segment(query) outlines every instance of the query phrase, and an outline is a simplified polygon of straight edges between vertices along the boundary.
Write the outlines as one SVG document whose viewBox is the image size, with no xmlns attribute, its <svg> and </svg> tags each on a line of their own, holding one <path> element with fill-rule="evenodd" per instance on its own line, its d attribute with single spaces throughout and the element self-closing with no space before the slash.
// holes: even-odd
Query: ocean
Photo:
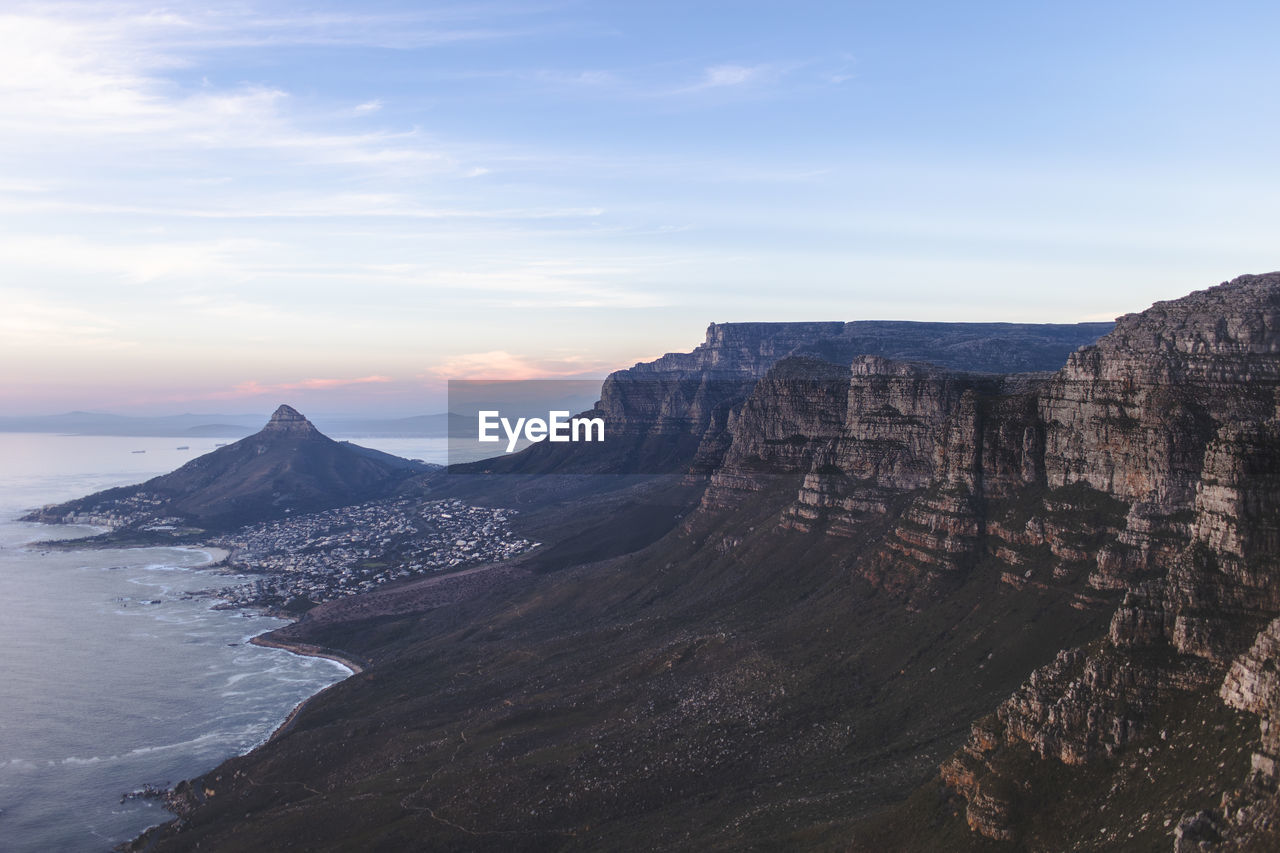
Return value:
<svg viewBox="0 0 1280 853">
<path fill-rule="evenodd" d="M 9 853 L 104 851 L 171 817 L 155 799 L 121 799 L 145 785 L 170 787 L 264 741 L 298 703 L 350 673 L 336 662 L 249 645 L 250 637 L 286 623 L 251 611 L 211 610 L 217 601 L 191 593 L 231 584 L 234 577 L 199 568 L 211 555 L 193 548 L 143 548 L 63 551 L 41 549 L 32 542 L 92 534 L 94 529 L 38 525 L 15 520 L 27 509 L 166 473 L 224 440 L 0 434 L 0 848 Z M 426 458 L 443 455 L 443 441 L 373 440 L 359 443 Z"/>
</svg>

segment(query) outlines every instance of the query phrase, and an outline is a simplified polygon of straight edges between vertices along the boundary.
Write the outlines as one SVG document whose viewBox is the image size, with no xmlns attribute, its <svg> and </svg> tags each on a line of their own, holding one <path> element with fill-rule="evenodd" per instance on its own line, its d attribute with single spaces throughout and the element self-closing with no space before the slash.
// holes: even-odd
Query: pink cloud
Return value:
<svg viewBox="0 0 1280 853">
<path fill-rule="evenodd" d="M 248 380 L 227 388 L 202 392 L 152 395 L 130 401 L 134 404 L 147 404 L 204 400 L 224 400 L 280 394 L 286 392 L 336 389 L 394 382 L 389 376 L 371 375 L 366 377 L 348 378 L 310 378 L 292 382 L 272 383 L 263 383 L 256 380 Z"/>
<path fill-rule="evenodd" d="M 228 392 L 218 392 L 229 397 L 271 394 L 286 391 L 331 389 L 373 383 L 388 383 L 392 381 L 390 377 L 378 375 L 348 379 L 332 378 L 313 378 L 287 383 L 262 384 L 255 380 L 251 380 L 237 384 Z"/>
<path fill-rule="evenodd" d="M 570 356 L 559 359 L 532 359 L 500 350 L 486 352 L 463 354 L 447 359 L 440 365 L 429 370 L 427 376 L 438 379 L 489 379 L 512 380 L 569 378 L 586 377 L 603 374 L 617 367 L 613 364 L 589 359 L 579 356 Z"/>
</svg>

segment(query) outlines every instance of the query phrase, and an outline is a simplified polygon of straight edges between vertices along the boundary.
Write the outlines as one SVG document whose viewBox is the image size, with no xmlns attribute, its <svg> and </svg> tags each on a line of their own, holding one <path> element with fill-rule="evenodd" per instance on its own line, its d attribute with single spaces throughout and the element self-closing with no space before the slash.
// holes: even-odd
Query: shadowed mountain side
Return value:
<svg viewBox="0 0 1280 853">
<path fill-rule="evenodd" d="M 1074 609 L 1069 590 L 1049 597 L 976 579 L 929 613 L 913 613 L 851 578 L 842 565 L 857 544 L 777 531 L 778 510 L 793 489 L 780 489 L 725 516 L 682 525 L 642 552 L 548 575 L 506 574 L 500 584 L 481 584 L 478 576 L 427 581 L 323 606 L 276 637 L 344 650 L 370 662 L 371 668 L 311 701 L 279 740 L 181 788 L 177 801 L 184 829 L 149 849 L 274 849 L 289 843 L 308 849 L 469 850 L 792 849 L 839 843 L 857 817 L 905 795 L 963 738 L 968 721 L 1010 691 L 1030 668 L 1050 658 L 1063 641 L 1082 640 L 1105 628 L 1102 615 Z M 585 529 L 599 529 L 618 507 L 582 503 L 569 514 Z M 1001 648 L 1010 634 L 1020 639 L 1014 648 Z M 356 797 L 359 808 L 334 809 Z"/>
<path fill-rule="evenodd" d="M 321 434 L 306 418 L 289 406 L 280 406 L 262 431 L 192 460 L 176 470 L 136 486 L 116 488 L 31 513 L 27 520 L 60 522 L 78 518 L 129 525 L 131 519 L 166 520 L 213 529 L 226 529 L 295 512 L 307 512 L 369 500 L 390 494 L 403 480 L 430 469 L 427 465 L 332 439 Z"/>
</svg>

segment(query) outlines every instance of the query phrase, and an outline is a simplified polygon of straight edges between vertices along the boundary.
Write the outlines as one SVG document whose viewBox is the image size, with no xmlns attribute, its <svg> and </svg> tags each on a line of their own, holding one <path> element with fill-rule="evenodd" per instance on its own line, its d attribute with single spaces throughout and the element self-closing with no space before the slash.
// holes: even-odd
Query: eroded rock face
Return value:
<svg viewBox="0 0 1280 853">
<path fill-rule="evenodd" d="M 851 522 L 856 518 L 839 519 L 843 503 L 851 494 L 872 500 L 876 489 L 891 495 L 922 490 L 932 482 L 940 466 L 952 464 L 939 439 L 948 430 L 965 394 L 975 388 L 998 389 L 1001 378 L 953 373 L 926 364 L 898 362 L 868 355 L 855 359 L 849 368 L 807 358 L 793 358 L 781 363 L 758 383 L 748 401 L 729 423 L 730 446 L 707 500 L 714 504 L 732 503 L 731 491 L 755 474 L 764 477 L 776 472 L 805 473 L 804 486 L 798 498 L 795 526 L 805 528 L 820 516 Z M 963 446 L 972 437 L 961 435 L 952 443 Z"/>
<path fill-rule="evenodd" d="M 278 407 L 260 433 L 265 436 L 318 437 L 323 436 L 305 416 L 292 407 L 283 404 Z"/>
<path fill-rule="evenodd" d="M 856 517 L 842 517 L 841 493 L 851 488 L 874 488 L 890 492 L 923 490 L 932 483 L 942 466 L 950 466 L 951 473 L 960 472 L 959 480 L 965 480 L 964 470 L 973 455 L 972 435 L 954 435 L 952 445 L 962 453 L 954 462 L 944 449 L 947 434 L 970 430 L 977 390 L 988 393 L 999 387 L 999 379 L 952 373 L 925 365 L 889 361 L 875 357 L 862 357 L 853 363 L 843 428 L 828 453 L 816 461 L 797 500 L 800 506 L 826 511 L 826 517 L 838 524 L 856 522 Z M 822 513 L 797 514 L 798 519 L 818 520 Z M 967 423 L 960 409 L 966 394 L 969 418 Z"/>
<path fill-rule="evenodd" d="M 738 494 L 758 491 L 778 477 L 807 471 L 816 456 L 827 454 L 841 434 L 849 390 L 848 369 L 812 358 L 794 357 L 785 360 L 767 373 L 754 387 L 749 397 L 726 420 L 724 460 L 715 467 L 705 499 L 707 506 L 730 506 Z"/>
<path fill-rule="evenodd" d="M 1044 434 L 1044 485 L 1050 490 L 1082 486 L 1127 508 L 1101 540 L 1061 555 L 1092 563 L 1088 583 L 1098 589 L 1125 592 L 1106 637 L 1097 647 L 1069 652 L 1035 673 L 998 711 L 994 719 L 975 726 L 966 750 L 943 766 L 943 775 L 970 803 L 970 826 L 992 838 L 1009 838 L 1010 826 L 997 819 L 1016 805 L 992 806 L 1001 795 L 1016 799 L 1016 789 L 994 769 L 1001 749 L 1029 748 L 1041 756 L 1075 764 L 1116 753 L 1141 734 L 1150 710 L 1174 693 L 1210 689 L 1217 683 L 1227 704 L 1262 716 L 1263 745 L 1252 761 L 1255 778 L 1273 781 L 1278 742 L 1271 737 L 1280 637 L 1274 618 L 1280 613 L 1280 427 L 1276 417 L 1280 374 L 1280 275 L 1249 276 L 1119 320 L 1114 333 L 1080 352 L 1039 393 L 1037 403 Z M 1177 843 L 1222 840 L 1257 830 L 1255 818 L 1269 809 L 1256 796 L 1238 821 L 1223 813 L 1186 819 Z M 1030 523 L 1022 529 L 997 523 L 988 528 L 1009 544 L 1036 544 L 1043 526 Z M 1043 528 L 1046 542 L 1063 537 Z"/>
<path fill-rule="evenodd" d="M 1252 770 L 1273 787 L 1280 774 L 1280 665 L 1280 619 L 1275 619 L 1257 635 L 1249 650 L 1233 661 L 1221 686 L 1220 694 L 1224 702 L 1230 706 L 1259 716 L 1261 732 L 1260 750 L 1252 758 Z"/>
<path fill-rule="evenodd" d="M 1239 787 L 1223 794 L 1218 808 L 1188 817 L 1178 826 L 1192 832 L 1199 823 L 1210 822 L 1215 832 L 1213 850 L 1250 850 L 1275 849 L 1280 843 L 1280 797 L 1276 796 L 1280 779 L 1280 617 L 1269 623 L 1256 637 L 1250 648 L 1233 661 L 1221 685 L 1219 695 L 1228 706 L 1259 716 L 1260 738 L 1257 749 L 1251 754 L 1247 777 Z"/>
<path fill-rule="evenodd" d="M 680 454 L 665 454 L 703 474 L 718 470 L 732 442 L 729 434 L 730 420 L 751 395 L 766 401 L 768 388 L 756 391 L 757 383 L 785 359 L 798 359 L 802 364 L 827 366 L 811 377 L 801 377 L 794 366 L 788 375 L 793 382 L 830 379 L 822 371 L 835 364 L 843 368 L 866 355 L 879 358 L 865 367 L 871 377 L 890 359 L 927 362 L 935 373 L 958 370 L 1004 372 L 1058 369 L 1072 351 L 1099 338 L 1112 324 L 997 324 L 858 321 L 847 323 L 734 323 L 709 325 L 704 343 L 689 353 L 672 353 L 611 375 L 604 383 L 598 408 L 622 443 L 638 444 L 657 437 L 671 445 L 686 435 L 696 440 Z M 806 392 L 788 392 L 776 384 L 772 390 L 782 394 L 770 411 L 781 429 L 789 417 L 787 393 L 797 398 Z M 746 437 L 758 426 L 763 439 L 770 425 L 749 420 L 739 432 Z M 916 392 L 924 406 L 933 406 L 930 387 L 921 386 Z M 917 449 L 927 457 L 934 451 L 931 445 Z M 899 382 L 900 389 L 909 395 L 908 382 Z M 828 419 L 840 410 L 824 409 Z M 726 471 L 726 483 L 736 475 Z"/>
<path fill-rule="evenodd" d="M 1226 678 L 1223 695 L 1236 706 L 1261 715 L 1269 734 L 1278 650 L 1265 631 L 1280 612 L 1280 274 L 1247 277 L 1121 318 L 1111 334 L 1071 355 L 1064 368 L 1051 375 L 983 375 L 865 355 L 827 365 L 806 358 L 778 361 L 725 421 L 723 460 L 704 499 L 710 507 L 730 506 L 781 472 L 800 483 L 783 526 L 840 536 L 856 533 L 870 515 L 890 520 L 890 531 L 852 569 L 915 606 L 971 571 L 994 571 L 1009 584 L 1076 585 L 1079 608 L 1114 607 L 1108 635 L 1087 648 L 1070 650 L 1036 673 L 990 717 L 975 726 L 968 746 L 943 766 L 943 775 L 968 801 L 969 825 L 990 838 L 1011 839 L 1019 786 L 998 771 L 1003 750 L 1028 749 L 1043 758 L 1076 765 L 1119 754 L 1144 733 L 1153 710 L 1184 692 L 1211 690 Z M 1280 753 L 1270 739 L 1255 759 L 1255 770 L 1271 779 Z M 1208 824 L 1191 822 L 1182 836 L 1203 840 Z"/>
<path fill-rule="evenodd" d="M 1249 276 L 1120 318 L 1114 330 L 1099 342 L 1072 355 L 1041 401 L 1041 412 L 1046 425 L 1046 475 L 1050 486 L 1082 481 L 1124 500 L 1153 500 L 1170 508 L 1182 508 L 1194 495 L 1207 442 L 1222 425 L 1257 423 L 1276 417 L 1275 387 L 1280 380 L 1280 301 L 1276 274 Z"/>
</svg>

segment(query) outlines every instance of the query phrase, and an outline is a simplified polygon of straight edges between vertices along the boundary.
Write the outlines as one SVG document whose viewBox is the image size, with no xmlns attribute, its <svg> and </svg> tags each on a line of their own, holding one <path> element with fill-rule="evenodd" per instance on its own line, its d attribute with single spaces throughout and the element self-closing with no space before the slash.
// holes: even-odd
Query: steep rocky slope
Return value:
<svg viewBox="0 0 1280 853">
<path fill-rule="evenodd" d="M 1274 710 L 1274 618 L 1280 614 L 1279 516 L 1280 484 L 1280 275 L 1250 276 L 1120 319 L 1110 336 L 1072 356 L 1063 370 L 1031 394 L 1033 417 L 1025 418 L 1023 473 L 993 490 L 986 480 L 969 480 L 931 516 L 940 503 L 927 492 L 916 500 L 926 512 L 905 515 L 907 532 L 928 546 L 913 554 L 935 576 L 952 569 L 956 532 L 970 534 L 964 551 L 1016 583 L 1057 580 L 1081 571 L 1099 596 L 1121 596 L 1105 636 L 1085 646 L 1065 649 L 974 728 L 967 746 L 942 766 L 942 780 L 967 800 L 967 824 L 985 837 L 1019 842 L 1034 849 L 1055 849 L 1045 814 L 1035 808 L 1045 789 L 1073 778 L 1052 763 L 1078 767 L 1078 781 L 1110 768 L 1110 784 L 1119 785 L 1125 762 L 1187 733 L 1188 718 L 1171 721 L 1170 710 L 1199 702 L 1202 715 L 1228 713 L 1204 703 L 1220 694 L 1227 706 L 1260 715 L 1263 738 L 1251 748 L 1240 742 L 1221 761 L 1240 786 L 1218 779 L 1187 814 L 1162 815 L 1172 826 L 1143 824 L 1134 844 L 1160 845 L 1172 831 L 1181 846 L 1214 842 L 1266 846 L 1275 841 L 1276 744 L 1269 724 Z M 903 577 L 903 560 L 890 558 L 881 582 Z M 928 489 L 943 496 L 956 479 L 936 476 Z M 1102 848 L 1122 840 L 1107 834 L 1085 846 Z M 1007 426 L 1007 419 L 996 416 L 982 432 Z M 1161 771 L 1156 761 L 1147 771 L 1154 781 Z M 1191 791 L 1203 780 L 1192 777 L 1184 782 Z M 955 420 L 972 420 L 960 406 Z"/>
</svg>

